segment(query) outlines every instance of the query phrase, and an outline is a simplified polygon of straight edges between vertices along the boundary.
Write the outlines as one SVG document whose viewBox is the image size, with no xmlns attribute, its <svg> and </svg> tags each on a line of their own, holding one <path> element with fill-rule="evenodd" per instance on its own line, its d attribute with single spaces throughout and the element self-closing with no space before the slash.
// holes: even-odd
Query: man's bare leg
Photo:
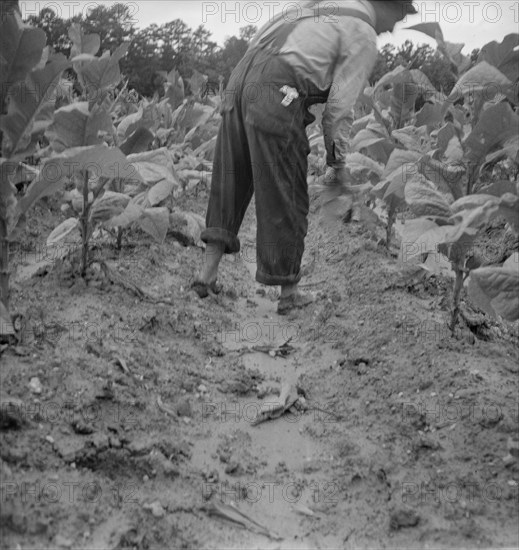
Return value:
<svg viewBox="0 0 519 550">
<path fill-rule="evenodd" d="M 216 282 L 217 278 L 219 265 L 224 253 L 224 245 L 220 243 L 208 243 L 206 247 L 204 262 L 198 281 L 210 285 Z"/>
<path fill-rule="evenodd" d="M 281 291 L 280 298 L 286 298 L 290 296 L 299 292 L 297 283 L 293 284 L 285 285 L 281 286 Z"/>
</svg>

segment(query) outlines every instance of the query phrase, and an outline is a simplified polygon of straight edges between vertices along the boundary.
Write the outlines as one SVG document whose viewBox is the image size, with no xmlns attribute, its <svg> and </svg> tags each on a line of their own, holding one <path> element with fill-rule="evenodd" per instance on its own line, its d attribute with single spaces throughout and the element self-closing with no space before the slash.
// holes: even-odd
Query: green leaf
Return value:
<svg viewBox="0 0 519 550">
<path fill-rule="evenodd" d="M 164 76 L 167 78 L 166 89 L 165 95 L 170 105 L 172 110 L 175 111 L 183 103 L 185 96 L 184 83 L 180 74 L 177 70 L 173 69 L 171 72 Z"/>
<path fill-rule="evenodd" d="M 479 92 L 483 92 L 487 101 L 492 99 L 496 93 L 505 93 L 512 86 L 512 82 L 499 70 L 485 61 L 482 61 L 463 74 L 454 87 L 448 98 L 450 102 L 461 99 L 460 97 Z"/>
<path fill-rule="evenodd" d="M 176 123 L 179 128 L 189 131 L 196 127 L 206 123 L 209 118 L 215 113 L 215 108 L 210 106 L 192 102 L 187 102 L 182 108 L 176 119 Z"/>
<path fill-rule="evenodd" d="M 0 23 L 0 112 L 3 112 L 6 95 L 11 87 L 18 82 L 24 81 L 28 72 L 36 66 L 42 57 L 42 51 L 46 43 L 46 36 L 44 31 L 24 24 L 18 14 L 1 14 Z"/>
<path fill-rule="evenodd" d="M 17 163 L 0 158 L 0 220 L 4 220 L 6 224 L 8 235 L 12 230 L 16 224 L 17 218 L 15 215 L 15 210 L 17 203 L 15 196 L 16 190 L 14 186 L 11 182 L 11 177 L 16 173 Z"/>
<path fill-rule="evenodd" d="M 437 187 L 439 191 L 446 193 L 450 193 L 455 200 L 463 196 L 463 184 L 465 172 L 465 168 L 462 164 L 454 163 L 451 164 L 433 159 L 428 155 L 424 155 L 419 164 L 419 172 L 423 175 Z"/>
<path fill-rule="evenodd" d="M 513 252 L 513 254 L 504 262 L 503 267 L 504 268 L 518 270 L 519 268 L 519 252 Z"/>
<path fill-rule="evenodd" d="M 96 104 L 90 112 L 88 102 L 77 102 L 58 109 L 54 115 L 54 121 L 46 131 L 46 135 L 54 151 L 60 153 L 69 148 L 101 144 L 104 140 L 98 134 L 101 132 L 111 133 L 114 129 L 110 115 Z"/>
<path fill-rule="evenodd" d="M 449 60 L 455 72 L 462 73 L 470 63 L 470 59 L 460 54 L 465 44 L 452 44 L 445 41 L 440 25 L 436 22 L 430 22 L 428 23 L 421 23 L 410 27 L 406 27 L 406 30 L 415 30 L 425 34 L 436 40 L 440 52 Z"/>
<path fill-rule="evenodd" d="M 142 181 L 137 171 L 129 159 L 119 149 L 114 147 L 110 148 L 103 145 L 95 145 L 95 146 L 71 148 L 65 151 L 62 155 L 65 164 L 71 165 L 76 173 L 87 170 L 99 177 L 130 179 L 135 180 Z"/>
<path fill-rule="evenodd" d="M 437 252 L 437 239 L 432 239 L 432 244 L 422 237 L 440 228 L 435 222 L 427 218 L 419 218 L 407 220 L 401 230 L 400 261 L 404 263 L 422 263 L 430 252 Z"/>
<path fill-rule="evenodd" d="M 162 148 L 152 151 L 129 155 L 128 160 L 132 163 L 144 182 L 150 186 L 155 184 L 164 179 L 173 183 L 175 187 L 179 187 L 179 182 L 174 165 L 172 153 L 166 148 Z"/>
<path fill-rule="evenodd" d="M 96 34 L 85 35 L 82 30 L 80 25 L 77 23 L 73 23 L 68 31 L 68 35 L 72 43 L 70 57 L 73 58 L 82 54 L 88 54 L 92 56 L 95 56 L 99 50 L 101 43 L 100 36 Z"/>
<path fill-rule="evenodd" d="M 500 199 L 494 196 L 485 194 L 474 194 L 465 196 L 457 200 L 449 206 L 453 214 L 456 214 L 464 210 L 469 210 L 481 207 L 490 202 L 491 203 L 496 205 L 500 205 Z"/>
<path fill-rule="evenodd" d="M 411 180 L 406 183 L 405 188 L 405 201 L 415 216 L 438 216 L 447 218 L 451 216 L 451 210 L 447 201 L 443 195 L 437 191 L 432 183 L 419 175 L 415 175 Z"/>
<path fill-rule="evenodd" d="M 92 224 L 102 223 L 122 214 L 124 212 L 130 201 L 130 197 L 121 193 L 106 191 L 103 195 L 95 201 L 91 211 L 90 218 Z"/>
<path fill-rule="evenodd" d="M 402 128 L 414 112 L 414 107 L 416 99 L 418 95 L 418 88 L 414 82 L 411 72 L 406 70 L 400 73 L 398 77 L 393 82 L 393 88 L 391 100 L 390 112 L 395 122 L 396 128 Z"/>
<path fill-rule="evenodd" d="M 185 245 L 194 245 L 202 248 L 205 246 L 201 239 L 201 233 L 205 228 L 205 220 L 200 216 L 190 212 L 175 212 L 170 214 L 170 231 L 176 239 L 180 241 Z"/>
<path fill-rule="evenodd" d="M 393 131 L 391 135 L 394 139 L 401 143 L 405 148 L 411 151 L 415 151 L 425 153 L 429 151 L 431 147 L 430 141 L 427 132 L 426 126 L 422 126 L 418 127 L 414 126 L 406 126 L 406 127 L 399 129 Z"/>
<path fill-rule="evenodd" d="M 353 140 L 351 144 L 351 149 L 354 151 L 360 151 L 363 149 L 367 149 L 373 145 L 387 141 L 386 137 L 382 137 L 374 132 L 365 128 L 364 130 L 360 130 Z"/>
<path fill-rule="evenodd" d="M 352 153 L 346 155 L 345 163 L 348 169 L 352 175 L 356 175 L 364 173 L 367 175 L 372 173 L 379 177 L 382 176 L 384 169 L 383 165 L 360 153 Z"/>
<path fill-rule="evenodd" d="M 31 134 L 44 131 L 45 127 L 50 123 L 50 119 L 35 128 L 35 123 L 40 112 L 49 109 L 53 110 L 53 104 L 52 97 L 62 72 L 69 66 L 69 62 L 61 53 L 52 58 L 43 69 L 34 71 L 28 74 L 24 82 L 19 82 L 10 88 L 8 114 L 1 119 L 0 127 L 4 133 L 2 154 L 6 157 L 12 157 L 26 149 L 31 144 Z"/>
<path fill-rule="evenodd" d="M 26 194 L 19 202 L 17 207 L 18 215 L 25 213 L 34 202 L 57 191 L 63 184 L 71 179 L 73 175 L 87 169 L 99 177 L 120 178 L 142 182 L 141 177 L 124 154 L 117 148 L 109 148 L 102 145 L 79 147 L 66 150 L 62 155 L 48 159 L 42 166 L 39 176 L 31 183 Z"/>
<path fill-rule="evenodd" d="M 414 25 L 409 27 L 405 27 L 405 30 L 413 30 L 427 35 L 437 41 L 437 44 L 444 43 L 444 39 L 442 30 L 438 22 L 429 22 L 427 23 L 422 23 Z"/>
<path fill-rule="evenodd" d="M 482 309 L 491 315 L 497 314 L 509 321 L 513 322 L 519 319 L 519 270 L 516 268 L 494 267 L 484 267 L 471 271 L 468 289 L 470 298 Z"/>
<path fill-rule="evenodd" d="M 150 144 L 154 138 L 153 133 L 149 129 L 141 127 L 134 131 L 119 147 L 124 154 L 127 155 L 144 152 L 147 151 Z"/>
<path fill-rule="evenodd" d="M 135 203 L 132 199 L 127 205 L 124 211 L 118 215 L 113 217 L 104 223 L 105 227 L 119 227 L 124 228 L 130 225 L 140 219 L 143 215 L 144 211 L 144 207 Z"/>
<path fill-rule="evenodd" d="M 155 104 L 150 104 L 144 107 L 140 107 L 137 112 L 129 115 L 122 119 L 117 128 L 117 134 L 120 141 L 126 138 L 139 128 L 144 128 L 155 131 L 160 126 L 160 114 Z"/>
<path fill-rule="evenodd" d="M 207 81 L 208 77 L 200 73 L 194 69 L 192 77 L 188 80 L 192 93 L 196 96 L 200 96 Z"/>
<path fill-rule="evenodd" d="M 517 134 L 519 126 L 519 116 L 513 112 L 508 103 L 500 103 L 483 111 L 477 124 L 469 136 L 465 139 L 464 144 L 466 151 L 466 160 L 470 166 L 478 166 L 483 163 L 487 154 L 503 145 Z"/>
<path fill-rule="evenodd" d="M 404 201 L 404 191 L 406 183 L 418 172 L 417 164 L 422 155 L 416 152 L 396 149 L 392 152 L 381 178 L 381 182 L 374 187 L 372 191 L 377 196 L 384 199 L 386 201 L 395 200 L 399 203 Z"/>
<path fill-rule="evenodd" d="M 509 79 L 513 82 L 519 81 L 519 50 L 516 49 L 519 44 L 519 34 L 510 34 L 505 37 L 501 43 L 493 41 L 485 45 L 481 50 L 478 57 L 478 62 L 485 61 L 496 67 L 501 72 Z"/>
<path fill-rule="evenodd" d="M 481 168 L 481 171 L 485 170 L 486 168 L 504 158 L 508 158 L 512 159 L 515 163 L 519 165 L 519 135 L 515 135 L 508 138 L 501 148 L 494 152 L 487 155 L 484 163 Z"/>
<path fill-rule="evenodd" d="M 79 222 L 77 218 L 71 217 L 64 221 L 59 226 L 54 229 L 48 237 L 46 243 L 47 247 L 53 246 L 65 239 L 69 235 L 79 227 Z"/>
<path fill-rule="evenodd" d="M 165 206 L 160 208 L 148 208 L 144 211 L 142 217 L 136 221 L 141 228 L 141 229 L 150 235 L 159 243 L 163 243 L 169 227 L 169 210 Z"/>
<path fill-rule="evenodd" d="M 15 335 L 15 332 L 11 317 L 8 310 L 0 298 L 0 336 L 11 336 Z"/>
<path fill-rule="evenodd" d="M 417 85 L 418 89 L 417 91 L 419 96 L 424 96 L 425 100 L 430 101 L 436 104 L 444 102 L 447 98 L 445 95 L 437 90 L 426 75 L 422 71 L 418 69 L 412 69 L 409 71 L 414 82 Z"/>
<path fill-rule="evenodd" d="M 498 211 L 498 215 L 503 216 L 512 227 L 513 230 L 517 233 L 519 233 L 519 196 L 509 193 L 505 193 L 501 198 Z"/>
<path fill-rule="evenodd" d="M 169 177 L 162 180 L 157 183 L 149 190 L 148 195 L 148 201 L 151 207 L 155 207 L 168 197 L 169 197 L 175 188 L 179 187 L 179 184 L 175 182 L 172 178 Z"/>
<path fill-rule="evenodd" d="M 113 87 L 120 83 L 121 77 L 119 62 L 127 52 L 130 44 L 129 42 L 125 42 L 115 50 L 113 54 L 106 52 L 101 56 L 87 61 L 80 61 L 73 64 L 79 78 L 81 84 L 85 90 L 89 99 L 89 102 L 96 101 L 100 93 Z"/>
<path fill-rule="evenodd" d="M 65 163 L 65 159 L 61 157 L 55 157 L 46 160 L 42 165 L 39 174 L 33 181 L 28 188 L 26 193 L 20 200 L 17 205 L 17 217 L 25 214 L 30 207 L 39 199 L 52 194 L 58 190 L 73 174 L 73 170 L 71 165 Z"/>
<path fill-rule="evenodd" d="M 496 197 L 500 197 L 506 193 L 509 193 L 517 195 L 519 194 L 518 189 L 518 184 L 515 183 L 508 180 L 502 180 L 500 181 L 493 182 L 483 187 L 481 187 L 478 192 L 481 194 L 491 195 Z"/>
<path fill-rule="evenodd" d="M 422 109 L 416 113 L 416 125 L 421 126 L 426 125 L 429 133 L 443 121 L 443 109 L 442 105 L 438 104 L 434 104 L 426 103 Z"/>
<path fill-rule="evenodd" d="M 445 41 L 442 43 L 438 43 L 438 48 L 443 54 L 451 63 L 455 71 L 459 74 L 463 73 L 470 65 L 471 59 L 461 53 L 462 49 L 464 48 L 465 44 L 461 43 L 462 44 L 450 43 Z"/>
</svg>

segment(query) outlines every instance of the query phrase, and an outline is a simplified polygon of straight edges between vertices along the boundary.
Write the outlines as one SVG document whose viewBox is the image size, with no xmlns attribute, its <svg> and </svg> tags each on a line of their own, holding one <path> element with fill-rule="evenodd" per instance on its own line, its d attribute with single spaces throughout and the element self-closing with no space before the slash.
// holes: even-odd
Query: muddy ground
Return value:
<svg viewBox="0 0 519 550">
<path fill-rule="evenodd" d="M 375 234 L 357 225 L 324 225 L 314 198 L 304 264 L 306 289 L 317 293 L 317 302 L 306 311 L 279 318 L 274 290 L 254 283 L 254 218 L 251 208 L 242 232 L 243 254 L 224 259 L 221 275 L 224 293 L 201 300 L 187 289 L 202 258 L 202 249 L 183 246 L 171 236 L 160 246 L 138 231 L 130 232 L 120 253 L 101 240 L 94 253 L 113 270 L 110 281 L 96 263 L 86 282 L 70 273 L 70 264 L 41 258 L 46 237 L 61 217 L 57 201 L 39 204 L 17 246 L 13 247 L 13 309 L 23 314 L 22 342 L 1 352 L 2 393 L 1 440 L 1 548 L 193 549 L 248 548 L 310 549 L 361 548 L 449 548 L 518 547 L 519 464 L 514 443 L 518 436 L 518 351 L 515 327 L 493 323 L 482 340 L 464 325 L 453 338 L 446 329 L 451 281 L 437 276 L 424 277 L 386 251 Z M 290 387 L 297 404 L 283 416 L 256 425 L 254 421 L 265 402 L 275 402 L 283 386 Z M 204 214 L 207 192 L 180 201 L 178 208 Z M 147 294 L 138 298 L 130 280 Z"/>
</svg>

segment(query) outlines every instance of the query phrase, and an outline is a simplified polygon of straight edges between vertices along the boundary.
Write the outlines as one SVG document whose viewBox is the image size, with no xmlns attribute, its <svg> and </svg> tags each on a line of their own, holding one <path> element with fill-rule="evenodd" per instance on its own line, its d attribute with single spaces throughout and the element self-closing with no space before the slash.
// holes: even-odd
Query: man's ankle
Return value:
<svg viewBox="0 0 519 550">
<path fill-rule="evenodd" d="M 281 288 L 281 293 L 280 298 L 286 298 L 298 292 L 298 284 L 296 283 L 297 284 L 286 285 L 282 285 Z"/>
</svg>

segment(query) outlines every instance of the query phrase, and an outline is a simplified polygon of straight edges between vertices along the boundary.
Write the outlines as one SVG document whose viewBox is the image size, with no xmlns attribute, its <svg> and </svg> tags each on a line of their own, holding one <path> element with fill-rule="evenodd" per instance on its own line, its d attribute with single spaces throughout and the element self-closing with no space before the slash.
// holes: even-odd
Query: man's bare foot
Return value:
<svg viewBox="0 0 519 550">
<path fill-rule="evenodd" d="M 211 283 L 206 283 L 202 281 L 197 279 L 191 285 L 191 289 L 197 293 L 200 298 L 206 298 L 211 293 L 218 295 L 221 291 L 222 287 L 216 280 Z"/>
<path fill-rule="evenodd" d="M 203 266 L 199 275 L 192 284 L 191 288 L 197 293 L 200 298 L 204 298 L 208 296 L 210 292 L 217 294 L 221 293 L 222 287 L 217 282 L 218 268 L 221 260 L 224 253 L 224 249 L 223 245 L 216 243 L 209 243 L 206 247 Z"/>
<path fill-rule="evenodd" d="M 277 311 L 279 315 L 286 315 L 292 311 L 302 309 L 307 306 L 312 304 L 315 300 L 314 295 L 309 293 L 303 293 L 298 290 L 296 291 L 284 296 L 282 295 L 279 300 L 278 305 Z"/>
</svg>

